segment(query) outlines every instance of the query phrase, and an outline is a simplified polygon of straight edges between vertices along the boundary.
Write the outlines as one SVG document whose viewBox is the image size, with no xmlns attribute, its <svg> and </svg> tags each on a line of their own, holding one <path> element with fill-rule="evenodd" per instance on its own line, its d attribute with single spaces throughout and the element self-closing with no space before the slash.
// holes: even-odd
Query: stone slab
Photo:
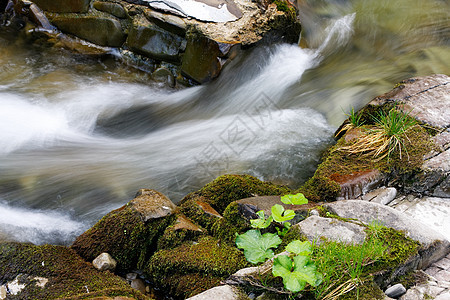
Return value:
<svg viewBox="0 0 450 300">
<path fill-rule="evenodd" d="M 309 241 L 313 243 L 320 244 L 323 238 L 332 241 L 347 243 L 354 243 L 361 244 L 365 241 L 366 234 L 364 231 L 365 227 L 331 218 L 325 218 L 317 216 L 311 216 L 294 226 L 300 230 L 302 234 L 306 235 Z"/>
<path fill-rule="evenodd" d="M 445 236 L 420 222 L 411 218 L 407 215 L 387 206 L 376 203 L 357 200 L 343 200 L 324 205 L 329 211 L 343 218 L 355 218 L 367 224 L 374 222 L 379 222 L 386 226 L 402 231 L 409 237 L 419 242 L 424 246 L 421 252 L 421 259 L 418 266 L 420 268 L 426 268 L 432 263 L 446 256 L 450 251 L 450 243 Z"/>
<path fill-rule="evenodd" d="M 250 299 L 242 293 L 236 288 L 228 285 L 222 285 L 224 286 L 219 286 L 212 288 L 194 296 L 187 299 L 188 300 L 219 300 L 217 299 L 226 300 L 243 300 Z"/>
</svg>

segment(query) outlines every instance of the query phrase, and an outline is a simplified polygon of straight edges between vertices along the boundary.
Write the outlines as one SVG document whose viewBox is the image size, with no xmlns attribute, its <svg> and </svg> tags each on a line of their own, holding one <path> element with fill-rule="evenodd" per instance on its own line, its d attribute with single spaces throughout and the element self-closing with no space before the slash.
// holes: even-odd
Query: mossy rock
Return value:
<svg viewBox="0 0 450 300">
<path fill-rule="evenodd" d="M 203 237 L 196 243 L 186 243 L 173 249 L 167 249 L 156 252 L 149 261 L 144 271 L 148 278 L 153 281 L 155 285 L 168 291 L 175 296 L 190 296 L 190 294 L 198 293 L 217 285 L 220 281 L 248 264 L 243 254 L 237 248 L 212 237 Z"/>
<path fill-rule="evenodd" d="M 165 211 L 163 208 L 169 208 L 173 203 L 158 192 L 151 190 L 142 190 L 138 193 L 137 197 L 124 206 L 109 213 L 105 216 L 96 224 L 76 239 L 71 247 L 81 256 L 88 261 L 91 261 L 101 253 L 106 252 L 110 254 L 117 262 L 117 272 L 127 272 L 133 269 L 141 269 L 152 254 L 156 251 L 158 238 L 162 235 L 165 229 L 176 221 L 176 214 L 171 213 L 170 210 Z M 154 200 L 160 205 L 153 205 L 154 203 L 146 200 L 147 194 L 154 192 L 158 200 Z"/>
<path fill-rule="evenodd" d="M 198 191 L 189 194 L 181 200 L 181 207 L 183 207 L 184 203 L 192 199 L 201 199 L 209 204 L 220 213 L 223 214 L 224 210 L 231 202 L 257 195 L 261 196 L 274 195 L 283 195 L 288 194 L 292 191 L 288 187 L 274 184 L 270 182 L 265 182 L 260 180 L 255 177 L 248 175 L 222 175 L 202 188 Z"/>
<path fill-rule="evenodd" d="M 150 299 L 138 291 L 133 289 L 121 278 L 107 271 L 101 272 L 95 269 L 91 264 L 86 262 L 71 249 L 63 246 L 44 245 L 38 246 L 30 244 L 12 243 L 1 243 L 0 248 L 0 283 L 10 282 L 17 278 L 19 282 L 27 285 L 16 295 L 8 295 L 8 299 L 94 299 L 120 296 L 139 300 Z M 42 287 L 37 285 L 38 279 L 47 280 L 41 282 L 46 284 Z"/>
<path fill-rule="evenodd" d="M 236 236 L 236 233 L 240 234 L 249 229 L 250 229 L 250 222 L 244 218 L 240 208 L 239 204 L 234 201 L 230 203 L 227 207 L 224 212 L 224 217 L 216 221 L 213 225 L 211 229 L 211 234 L 215 237 L 234 245 Z"/>
<path fill-rule="evenodd" d="M 172 249 L 179 246 L 184 243 L 189 241 L 193 242 L 197 242 L 200 237 L 205 236 L 207 232 L 206 229 L 202 228 L 195 224 L 185 216 L 181 214 L 179 214 L 174 224 L 166 228 L 162 236 L 158 239 L 157 246 L 157 250 L 168 249 Z"/>
</svg>

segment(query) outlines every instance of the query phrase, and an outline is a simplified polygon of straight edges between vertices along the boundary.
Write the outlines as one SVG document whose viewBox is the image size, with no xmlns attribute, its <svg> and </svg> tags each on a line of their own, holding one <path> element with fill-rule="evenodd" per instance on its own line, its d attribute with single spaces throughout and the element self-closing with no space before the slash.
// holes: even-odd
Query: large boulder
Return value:
<svg viewBox="0 0 450 300">
<path fill-rule="evenodd" d="M 220 281 L 248 264 L 243 254 L 237 248 L 212 237 L 204 237 L 196 243 L 187 243 L 172 249 L 166 249 L 156 252 L 149 261 L 145 269 L 145 274 L 160 287 L 176 296 L 191 296 L 218 285 Z"/>
<path fill-rule="evenodd" d="M 137 194 L 135 198 L 125 205 L 109 213 L 90 229 L 77 238 L 71 247 L 82 257 L 88 261 L 91 261 L 103 252 L 109 253 L 117 262 L 117 272 L 124 272 L 143 267 L 145 263 L 150 257 L 156 249 L 157 240 L 161 236 L 168 226 L 173 224 L 176 219 L 175 213 L 177 209 L 175 205 L 166 197 L 162 194 L 154 190 L 141 189 Z"/>
<path fill-rule="evenodd" d="M 126 35 L 122 27 L 121 23 L 113 18 L 109 18 L 93 16 L 58 16 L 50 20 L 52 23 L 62 31 L 76 36 L 102 46 L 118 47 L 122 46 L 126 39 Z"/>
<path fill-rule="evenodd" d="M 6 299 L 114 299 L 119 296 L 129 300 L 136 299 L 141 300 L 150 299 L 132 288 L 123 279 L 108 272 L 101 272 L 77 255 L 75 251 L 69 248 L 61 246 L 46 245 L 38 246 L 30 244 L 10 243 L 0 243 L 0 282 L 5 285 L 0 287 L 6 293 Z"/>
</svg>

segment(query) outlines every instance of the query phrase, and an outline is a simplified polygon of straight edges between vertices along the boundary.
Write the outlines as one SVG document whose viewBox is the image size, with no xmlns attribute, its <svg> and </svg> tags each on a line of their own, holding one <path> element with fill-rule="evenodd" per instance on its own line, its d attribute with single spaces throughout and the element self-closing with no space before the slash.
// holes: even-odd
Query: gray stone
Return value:
<svg viewBox="0 0 450 300">
<path fill-rule="evenodd" d="M 412 78 L 403 81 L 401 85 L 394 90 L 373 100 L 368 104 L 375 105 L 382 105 L 389 101 L 395 101 L 402 104 L 398 107 L 406 113 L 409 113 L 421 122 L 441 129 L 445 129 L 450 127 L 450 114 L 447 113 L 450 106 L 450 84 L 450 77 L 442 74 L 437 74 L 429 76 Z"/>
<path fill-rule="evenodd" d="M 450 149 L 439 154 L 439 155 L 435 156 L 424 162 L 423 169 L 426 170 L 431 171 L 429 170 L 440 171 L 446 173 L 450 172 Z"/>
<path fill-rule="evenodd" d="M 328 240 L 349 243 L 355 243 L 362 244 L 366 236 L 364 231 L 364 227 L 352 223 L 330 218 L 325 218 L 317 216 L 309 216 L 311 217 L 293 226 L 300 230 L 302 234 L 306 235 L 309 241 L 320 244 L 323 237 Z"/>
<path fill-rule="evenodd" d="M 138 274 L 137 273 L 133 273 L 134 272 L 130 273 L 127 273 L 126 275 L 126 279 L 129 281 L 131 281 L 137 278 Z"/>
<path fill-rule="evenodd" d="M 442 270 L 438 272 L 433 277 L 439 281 L 445 281 L 450 282 L 450 272 L 446 270 Z"/>
<path fill-rule="evenodd" d="M 139 213 L 141 217 L 142 221 L 146 222 L 151 219 L 155 219 L 164 217 L 173 214 L 177 208 L 175 204 L 163 194 L 155 190 L 149 189 L 140 189 L 137 193 L 135 197 L 130 203 L 133 209 Z"/>
<path fill-rule="evenodd" d="M 108 18 L 93 16 L 57 16 L 50 21 L 62 31 L 73 35 L 99 45 L 103 46 L 118 47 L 122 46 L 126 39 L 126 35 L 119 21 L 112 18 Z"/>
<path fill-rule="evenodd" d="M 435 197 L 450 198 L 450 176 L 447 175 L 447 176 L 434 190 L 432 194 Z"/>
<path fill-rule="evenodd" d="M 218 286 L 211 289 L 205 291 L 192 297 L 188 298 L 188 300 L 219 300 L 217 299 L 224 300 L 241 300 L 250 299 L 242 292 L 237 288 L 232 286 L 226 285 L 222 285 L 224 286 Z"/>
<path fill-rule="evenodd" d="M 433 276 L 440 271 L 441 271 L 441 268 L 436 267 L 432 265 L 431 267 L 427 268 L 424 272 L 430 276 Z"/>
<path fill-rule="evenodd" d="M 398 298 L 404 294 L 406 293 L 406 289 L 403 285 L 399 283 L 392 286 L 385 291 L 385 294 L 389 297 L 394 298 Z"/>
<path fill-rule="evenodd" d="M 150 23 L 143 19 L 138 19 L 136 18 L 130 30 L 127 43 L 131 50 L 136 51 L 136 52 L 147 56 L 154 59 L 166 61 L 168 62 L 179 63 L 180 59 L 179 55 L 182 50 L 184 50 L 185 43 L 183 38 L 179 36 Z"/>
<path fill-rule="evenodd" d="M 435 300 L 450 300 L 450 292 L 446 292 L 446 293 L 441 294 L 436 297 Z"/>
<path fill-rule="evenodd" d="M 56 26 L 55 28 L 49 21 L 42 10 L 37 6 L 37 5 L 33 4 L 29 6 L 29 15 L 33 22 L 39 26 L 40 27 L 50 31 L 55 30 L 56 30 Z"/>
<path fill-rule="evenodd" d="M 369 201 L 386 205 L 393 201 L 395 198 L 397 194 L 397 190 L 395 188 L 391 187 L 383 187 L 372 191 L 362 196 L 362 200 Z"/>
<path fill-rule="evenodd" d="M 101 253 L 99 256 L 94 259 L 92 263 L 95 268 L 101 271 L 104 271 L 109 270 L 114 271 L 117 265 L 117 262 L 112 258 L 110 254 L 106 253 Z"/>
<path fill-rule="evenodd" d="M 450 259 L 446 258 L 444 258 L 434 263 L 433 266 L 435 266 L 445 270 L 450 270 Z"/>
<path fill-rule="evenodd" d="M 406 235 L 422 244 L 422 249 L 420 252 L 421 257 L 418 263 L 418 268 L 426 268 L 432 263 L 445 256 L 450 252 L 450 242 L 441 234 L 431 229 L 427 226 L 390 207 L 376 203 L 354 200 L 346 200 L 327 204 L 324 205 L 329 211 L 343 218 L 355 218 L 367 224 L 374 222 L 380 222 L 384 225 L 399 230 L 404 231 Z"/>
</svg>

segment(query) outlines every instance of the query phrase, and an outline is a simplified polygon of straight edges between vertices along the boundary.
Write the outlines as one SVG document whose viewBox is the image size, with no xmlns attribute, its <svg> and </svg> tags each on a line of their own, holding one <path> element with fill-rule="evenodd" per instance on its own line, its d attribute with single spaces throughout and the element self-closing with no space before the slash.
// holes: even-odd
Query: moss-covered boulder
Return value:
<svg viewBox="0 0 450 300">
<path fill-rule="evenodd" d="M 167 249 L 156 252 L 149 261 L 145 269 L 145 274 L 158 286 L 176 296 L 188 297 L 218 285 L 220 281 L 247 265 L 247 261 L 241 252 L 236 248 L 211 237 L 204 237 L 196 243 L 186 243 L 173 249 Z"/>
<path fill-rule="evenodd" d="M 231 202 L 246 198 L 255 196 L 280 195 L 288 194 L 292 191 L 288 187 L 274 184 L 270 182 L 261 181 L 255 177 L 248 175 L 222 175 L 202 188 L 198 191 L 189 194 L 181 200 L 181 207 L 185 206 L 186 202 L 199 199 L 209 204 L 220 213 L 223 213 L 225 209 Z"/>
<path fill-rule="evenodd" d="M 10 243 L 1 243 L 0 248 L 0 282 L 8 286 L 7 299 L 13 300 L 18 299 L 110 299 L 117 297 L 123 297 L 120 299 L 143 299 L 150 299 L 129 286 L 125 280 L 108 272 L 100 272 L 77 255 L 75 251 L 67 247 L 47 245 L 38 246 L 30 244 Z"/>
<path fill-rule="evenodd" d="M 106 252 L 110 254 L 117 262 L 117 272 L 124 272 L 134 269 L 138 269 L 142 268 L 151 255 L 156 249 L 157 241 L 167 227 L 173 224 L 176 219 L 175 213 L 177 209 L 175 205 L 166 197 L 162 194 L 153 190 L 142 189 L 137 194 L 135 198 L 124 206 L 109 213 L 90 229 L 77 238 L 71 247 L 81 256 L 88 261 L 91 261 L 101 253 Z"/>
<path fill-rule="evenodd" d="M 111 17 L 87 16 L 81 16 L 77 15 L 73 16 L 68 16 L 62 15 L 51 19 L 51 22 L 62 31 L 76 36 L 102 46 L 118 47 L 122 46 L 126 39 L 126 34 L 124 31 L 120 22 Z"/>
<path fill-rule="evenodd" d="M 171 249 L 176 247 L 188 241 L 196 242 L 200 237 L 206 235 L 207 231 L 199 226 L 195 224 L 188 218 L 182 214 L 178 214 L 177 219 L 174 224 L 166 228 L 163 234 L 159 239 L 157 243 L 157 250 L 166 249 Z"/>
</svg>

